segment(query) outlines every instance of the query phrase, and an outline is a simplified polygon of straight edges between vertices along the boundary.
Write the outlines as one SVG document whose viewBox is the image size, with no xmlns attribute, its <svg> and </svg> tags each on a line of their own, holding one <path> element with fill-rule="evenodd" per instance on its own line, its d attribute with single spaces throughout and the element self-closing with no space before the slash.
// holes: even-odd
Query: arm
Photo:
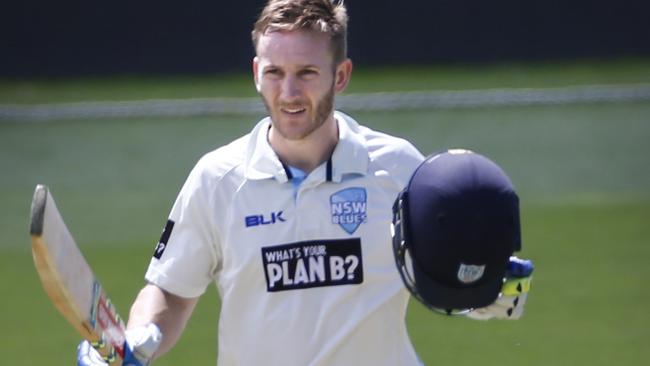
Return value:
<svg viewBox="0 0 650 366">
<path fill-rule="evenodd" d="M 159 327 L 163 337 L 160 346 L 153 356 L 156 358 L 170 350 L 180 337 L 192 312 L 199 298 L 184 298 L 170 293 L 152 284 L 147 284 L 138 294 L 131 308 L 127 328 L 130 329 L 150 323 L 154 323 Z"/>
</svg>

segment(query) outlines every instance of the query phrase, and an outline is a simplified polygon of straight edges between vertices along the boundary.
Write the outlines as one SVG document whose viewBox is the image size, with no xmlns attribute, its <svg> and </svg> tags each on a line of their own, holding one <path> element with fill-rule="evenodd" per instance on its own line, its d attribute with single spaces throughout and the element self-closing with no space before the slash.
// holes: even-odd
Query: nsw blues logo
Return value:
<svg viewBox="0 0 650 366">
<path fill-rule="evenodd" d="M 484 265 L 470 265 L 461 263 L 457 274 L 459 281 L 465 284 L 470 284 L 475 282 L 481 279 L 484 273 L 486 266 Z"/>
<path fill-rule="evenodd" d="M 340 225 L 348 234 L 353 234 L 362 223 L 367 221 L 367 194 L 365 188 L 355 187 L 345 189 L 341 190 L 331 195 L 330 199 L 331 215 L 332 223 Z"/>
</svg>

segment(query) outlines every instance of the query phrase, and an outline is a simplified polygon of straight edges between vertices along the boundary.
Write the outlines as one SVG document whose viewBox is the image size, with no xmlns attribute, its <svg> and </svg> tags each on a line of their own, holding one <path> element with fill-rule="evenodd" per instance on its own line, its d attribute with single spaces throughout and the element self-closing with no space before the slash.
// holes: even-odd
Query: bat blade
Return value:
<svg viewBox="0 0 650 366">
<path fill-rule="evenodd" d="M 80 250 L 65 223 L 48 188 L 43 185 L 38 185 L 35 190 L 32 202 L 30 222 L 30 230 L 34 263 L 45 291 L 56 308 L 83 338 L 97 345 L 100 352 L 111 365 L 120 365 L 124 354 L 124 324 Z"/>
</svg>

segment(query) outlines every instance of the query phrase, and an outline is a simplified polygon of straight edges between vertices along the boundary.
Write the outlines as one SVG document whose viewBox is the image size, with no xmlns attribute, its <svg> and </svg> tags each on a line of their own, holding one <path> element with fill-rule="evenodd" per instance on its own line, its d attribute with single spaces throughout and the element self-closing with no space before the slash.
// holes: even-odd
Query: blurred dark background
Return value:
<svg viewBox="0 0 650 366">
<path fill-rule="evenodd" d="M 154 1 L 97 0 L 93 1 L 67 0 L 56 2 L 42 0 L 4 1 L 0 18 L 0 77 L 70 76 L 112 74 L 196 74 L 248 70 L 253 52 L 249 35 L 252 24 L 265 0 L 244 0 L 226 2 L 211 0 Z M 409 64 L 514 61 L 597 58 L 650 55 L 650 2 L 641 0 L 556 0 L 529 2 L 514 0 L 479 1 L 475 0 L 398 1 L 378 0 L 373 1 L 347 0 L 350 18 L 350 55 L 357 65 Z"/>
</svg>

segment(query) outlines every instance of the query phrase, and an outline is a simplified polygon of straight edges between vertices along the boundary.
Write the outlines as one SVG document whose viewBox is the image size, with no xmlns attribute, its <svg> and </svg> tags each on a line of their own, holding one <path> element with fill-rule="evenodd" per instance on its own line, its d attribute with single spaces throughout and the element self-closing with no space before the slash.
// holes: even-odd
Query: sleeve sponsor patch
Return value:
<svg viewBox="0 0 650 366">
<path fill-rule="evenodd" d="M 268 292 L 274 292 L 328 286 L 333 286 L 353 284 L 359 284 L 363 282 L 363 265 L 361 249 L 361 243 L 359 238 L 336 240 L 315 240 L 261 248 L 262 257 Z"/>
<path fill-rule="evenodd" d="M 153 255 L 156 259 L 160 259 L 165 250 L 167 246 L 167 243 L 169 239 L 175 223 L 173 220 L 169 219 L 166 224 L 160 239 L 155 248 L 154 254 Z"/>
</svg>

